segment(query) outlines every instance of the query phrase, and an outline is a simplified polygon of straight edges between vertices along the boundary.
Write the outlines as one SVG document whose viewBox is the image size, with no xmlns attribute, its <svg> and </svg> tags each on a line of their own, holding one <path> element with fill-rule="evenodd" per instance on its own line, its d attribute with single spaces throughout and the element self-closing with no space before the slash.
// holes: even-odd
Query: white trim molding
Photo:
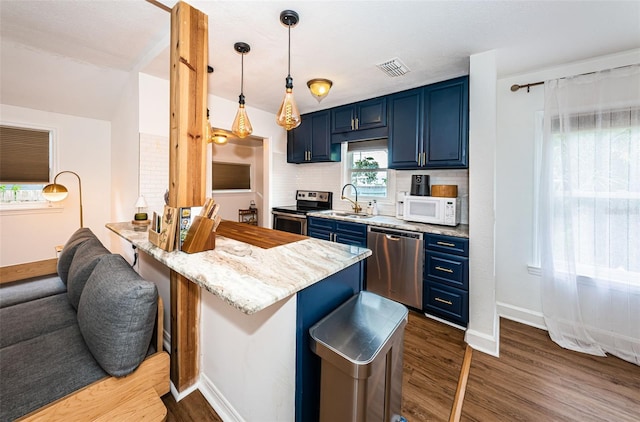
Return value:
<svg viewBox="0 0 640 422">
<path fill-rule="evenodd" d="M 246 422 L 242 417 L 207 376 L 203 372 L 200 375 L 199 387 L 200 391 L 221 419 L 226 422 Z"/>
<path fill-rule="evenodd" d="M 544 321 L 544 317 L 542 313 L 519 307 L 502 302 L 496 303 L 498 316 L 540 329 L 548 330 Z"/>
</svg>

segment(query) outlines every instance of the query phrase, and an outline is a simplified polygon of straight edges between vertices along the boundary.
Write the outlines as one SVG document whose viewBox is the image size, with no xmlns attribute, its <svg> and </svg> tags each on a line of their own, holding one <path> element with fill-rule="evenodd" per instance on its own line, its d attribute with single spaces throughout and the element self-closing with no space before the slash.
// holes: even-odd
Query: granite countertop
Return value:
<svg viewBox="0 0 640 422">
<path fill-rule="evenodd" d="M 337 210 L 330 210 L 326 211 L 311 212 L 306 215 L 310 216 L 319 217 L 359 223 L 373 226 L 393 228 L 403 230 L 413 231 L 458 237 L 469 238 L 469 225 L 464 224 L 460 224 L 454 227 L 450 226 L 435 225 L 412 222 L 407 221 L 393 217 L 381 215 L 362 218 L 363 217 L 354 217 L 343 215 L 332 215 L 333 212 L 346 212 Z"/>
<path fill-rule="evenodd" d="M 253 314 L 323 279 L 372 255 L 369 249 L 310 238 L 276 247 L 265 249 L 222 236 L 217 236 L 215 250 L 191 254 L 179 251 L 167 252 L 149 243 L 147 231 L 136 231 L 130 222 L 123 223 L 109 223 L 105 226 L 115 233 L 168 267 L 194 282 L 245 314 Z"/>
</svg>

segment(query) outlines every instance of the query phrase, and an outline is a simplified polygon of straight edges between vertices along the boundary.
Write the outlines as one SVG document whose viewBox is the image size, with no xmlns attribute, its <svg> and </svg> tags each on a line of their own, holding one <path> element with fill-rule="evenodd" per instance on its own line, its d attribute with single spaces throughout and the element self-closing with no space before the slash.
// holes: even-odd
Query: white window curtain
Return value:
<svg viewBox="0 0 640 422">
<path fill-rule="evenodd" d="M 567 349 L 603 356 L 609 353 L 640 366 L 640 65 L 626 67 L 545 82 L 545 100 L 539 205 L 540 253 L 543 281 L 542 289 L 543 313 L 552 340 Z"/>
</svg>

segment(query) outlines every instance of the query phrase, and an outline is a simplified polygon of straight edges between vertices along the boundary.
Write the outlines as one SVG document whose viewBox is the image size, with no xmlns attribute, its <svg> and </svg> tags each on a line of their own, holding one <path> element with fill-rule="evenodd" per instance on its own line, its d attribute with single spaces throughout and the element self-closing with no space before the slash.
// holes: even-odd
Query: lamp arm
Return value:
<svg viewBox="0 0 640 422">
<path fill-rule="evenodd" d="M 53 184 L 56 184 L 57 177 L 61 175 L 61 174 L 68 173 L 73 174 L 78 180 L 79 189 L 80 209 L 80 228 L 84 227 L 83 224 L 83 208 L 81 180 L 80 176 L 76 173 L 72 171 L 61 171 L 54 176 L 54 179 Z"/>
</svg>

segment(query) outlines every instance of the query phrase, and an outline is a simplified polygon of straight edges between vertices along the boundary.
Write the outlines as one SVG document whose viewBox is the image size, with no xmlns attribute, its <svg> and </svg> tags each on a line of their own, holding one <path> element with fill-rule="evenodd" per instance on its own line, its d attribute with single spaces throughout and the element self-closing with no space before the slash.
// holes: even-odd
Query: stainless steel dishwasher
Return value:
<svg viewBox="0 0 640 422">
<path fill-rule="evenodd" d="M 372 250 L 372 256 L 367 259 L 366 290 L 380 295 L 417 309 L 422 310 L 423 294 L 423 266 L 424 254 L 422 233 L 393 229 L 369 226 L 367 247 Z"/>
</svg>

